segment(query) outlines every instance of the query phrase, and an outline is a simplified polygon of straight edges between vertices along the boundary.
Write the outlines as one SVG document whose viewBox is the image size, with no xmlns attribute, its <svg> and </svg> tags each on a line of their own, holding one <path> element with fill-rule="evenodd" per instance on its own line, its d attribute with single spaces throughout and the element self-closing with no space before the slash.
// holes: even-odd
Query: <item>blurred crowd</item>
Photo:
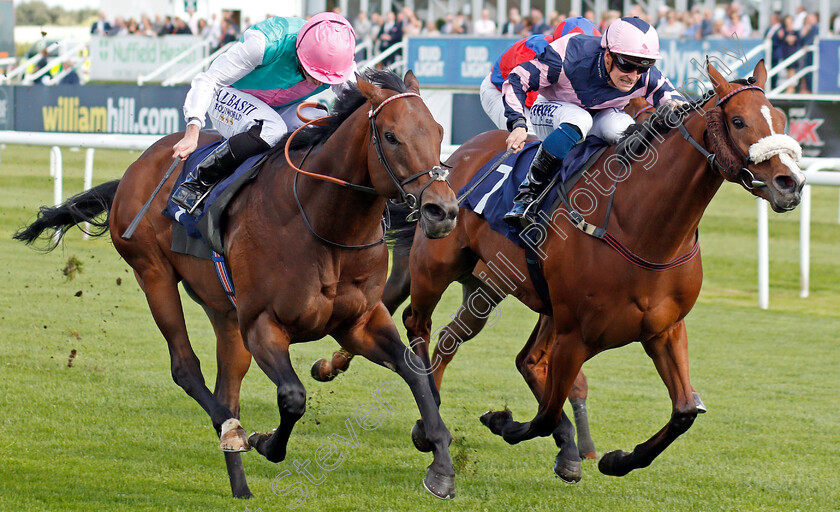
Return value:
<svg viewBox="0 0 840 512">
<path fill-rule="evenodd" d="M 184 17 L 156 14 L 151 19 L 147 14 L 143 14 L 138 18 L 131 18 L 127 19 L 117 16 L 111 21 L 107 20 L 105 13 L 100 12 L 98 20 L 93 23 L 90 31 L 92 35 L 111 36 L 136 35 L 153 36 L 176 34 L 185 35 L 197 35 L 207 40 L 212 48 L 220 48 L 229 42 L 236 41 L 241 35 L 241 24 L 247 29 L 251 24 L 247 17 L 242 24 L 228 11 L 222 11 L 220 15 L 212 14 L 209 20 L 198 16 L 191 6 Z"/>
</svg>

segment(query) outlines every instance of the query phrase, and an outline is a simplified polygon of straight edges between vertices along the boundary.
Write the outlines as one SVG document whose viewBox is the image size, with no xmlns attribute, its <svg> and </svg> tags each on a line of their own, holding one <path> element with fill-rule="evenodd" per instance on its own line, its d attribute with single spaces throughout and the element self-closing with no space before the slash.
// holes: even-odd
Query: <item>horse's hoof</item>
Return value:
<svg viewBox="0 0 840 512">
<path fill-rule="evenodd" d="M 554 470 L 555 475 L 564 482 L 570 484 L 576 484 L 582 479 L 581 461 L 572 461 L 561 457 L 559 453 L 555 459 Z"/>
<path fill-rule="evenodd" d="M 267 452 L 266 443 L 276 430 L 276 428 L 270 432 L 263 433 L 257 432 L 253 432 L 248 438 L 249 445 L 257 450 L 257 452 L 266 457 L 269 461 L 277 463 L 285 459 L 285 447 L 284 449 L 272 454 Z"/>
<path fill-rule="evenodd" d="M 706 413 L 707 409 L 701 398 L 700 394 L 696 392 L 692 393 L 696 409 L 698 414 Z"/>
<path fill-rule="evenodd" d="M 246 452 L 250 450 L 251 446 L 245 431 L 238 420 L 234 418 L 230 418 L 222 424 L 220 438 L 220 450 L 224 452 L 233 453 Z"/>
<path fill-rule="evenodd" d="M 581 452 L 580 455 L 581 459 L 590 460 L 597 460 L 597 456 L 596 452 L 592 451 L 584 453 Z"/>
<path fill-rule="evenodd" d="M 314 380 L 321 382 L 329 382 L 333 380 L 336 376 L 328 373 L 326 375 L 323 371 L 323 365 L 327 362 L 325 358 L 321 358 L 314 362 L 311 368 L 311 375 Z"/>
<path fill-rule="evenodd" d="M 423 422 L 422 419 L 417 421 L 411 430 L 411 438 L 415 447 L 421 452 L 432 452 L 433 446 L 427 439 Z"/>
<path fill-rule="evenodd" d="M 615 450 L 603 455 L 598 464 L 599 471 L 604 474 L 610 476 L 623 476 L 629 473 L 632 468 L 626 468 L 622 467 L 621 460 L 631 454 L 620 450 Z"/>
<path fill-rule="evenodd" d="M 454 499 L 455 495 L 454 480 L 454 475 L 449 476 L 438 473 L 430 468 L 429 468 L 423 482 L 425 489 L 438 498 L 446 500 Z"/>
<path fill-rule="evenodd" d="M 245 492 L 239 493 L 233 493 L 233 497 L 237 499 L 249 499 L 253 497 L 253 494 L 249 491 L 251 490 L 246 490 Z"/>
<path fill-rule="evenodd" d="M 507 409 L 500 411 L 487 411 L 480 417 L 480 421 L 492 431 L 495 435 L 502 435 L 502 430 L 504 426 L 512 421 L 512 412 Z"/>
</svg>

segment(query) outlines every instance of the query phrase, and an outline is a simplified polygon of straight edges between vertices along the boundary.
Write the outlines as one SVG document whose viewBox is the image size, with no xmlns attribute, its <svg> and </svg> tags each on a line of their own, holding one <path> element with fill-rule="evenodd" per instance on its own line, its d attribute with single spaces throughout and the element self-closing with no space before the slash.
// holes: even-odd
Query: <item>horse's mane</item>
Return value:
<svg viewBox="0 0 840 512">
<path fill-rule="evenodd" d="M 331 110 L 331 114 L 326 117 L 324 125 L 310 126 L 303 129 L 294 137 L 289 150 L 299 150 L 322 144 L 328 139 L 347 118 L 367 101 L 358 88 L 357 83 L 349 83 L 342 87 Z M 380 88 L 392 90 L 398 93 L 407 92 L 407 88 L 403 80 L 396 74 L 389 70 L 365 69 L 361 75 L 364 79 Z M 282 151 L 290 134 L 286 134 L 274 148 L 271 152 Z"/>
</svg>

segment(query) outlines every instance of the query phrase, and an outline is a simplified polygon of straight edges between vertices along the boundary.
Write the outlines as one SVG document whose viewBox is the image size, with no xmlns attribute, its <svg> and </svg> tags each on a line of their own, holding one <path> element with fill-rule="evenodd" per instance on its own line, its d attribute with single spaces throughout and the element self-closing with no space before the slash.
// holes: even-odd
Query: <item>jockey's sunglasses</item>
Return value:
<svg viewBox="0 0 840 512">
<path fill-rule="evenodd" d="M 620 71 L 624 73 L 631 73 L 636 70 L 640 74 L 645 73 L 654 65 L 655 61 L 648 59 L 643 59 L 643 64 L 639 64 L 632 62 L 618 54 L 610 52 L 613 60 Z"/>
</svg>

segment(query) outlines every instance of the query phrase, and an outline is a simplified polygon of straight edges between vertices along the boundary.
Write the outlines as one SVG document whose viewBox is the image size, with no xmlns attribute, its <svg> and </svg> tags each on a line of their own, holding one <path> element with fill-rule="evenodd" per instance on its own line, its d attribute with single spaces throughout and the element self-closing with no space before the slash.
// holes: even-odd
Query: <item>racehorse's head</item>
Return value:
<svg viewBox="0 0 840 512">
<path fill-rule="evenodd" d="M 368 160 L 373 185 L 383 196 L 403 200 L 415 214 L 419 213 L 420 225 L 428 238 L 441 238 L 450 233 L 455 226 L 458 212 L 457 200 L 447 180 L 448 169 L 441 167 L 440 153 L 443 134 L 443 127 L 435 121 L 431 113 L 419 95 L 419 84 L 414 74 L 410 70 L 403 79 L 407 90 L 401 93 L 375 86 L 360 76 L 357 82 L 359 90 L 370 103 L 371 137 Z"/>
<path fill-rule="evenodd" d="M 707 67 L 717 98 L 716 106 L 706 113 L 708 142 L 710 151 L 716 154 L 718 163 L 725 169 L 722 173 L 727 180 L 739 183 L 756 196 L 766 199 L 775 212 L 792 211 L 799 203 L 806 178 L 796 163 L 801 156 L 801 147 L 793 138 L 785 134 L 786 117 L 782 111 L 772 106 L 762 90 L 768 77 L 763 60 L 757 64 L 751 78 L 744 84 L 730 83 L 708 62 Z"/>
</svg>

